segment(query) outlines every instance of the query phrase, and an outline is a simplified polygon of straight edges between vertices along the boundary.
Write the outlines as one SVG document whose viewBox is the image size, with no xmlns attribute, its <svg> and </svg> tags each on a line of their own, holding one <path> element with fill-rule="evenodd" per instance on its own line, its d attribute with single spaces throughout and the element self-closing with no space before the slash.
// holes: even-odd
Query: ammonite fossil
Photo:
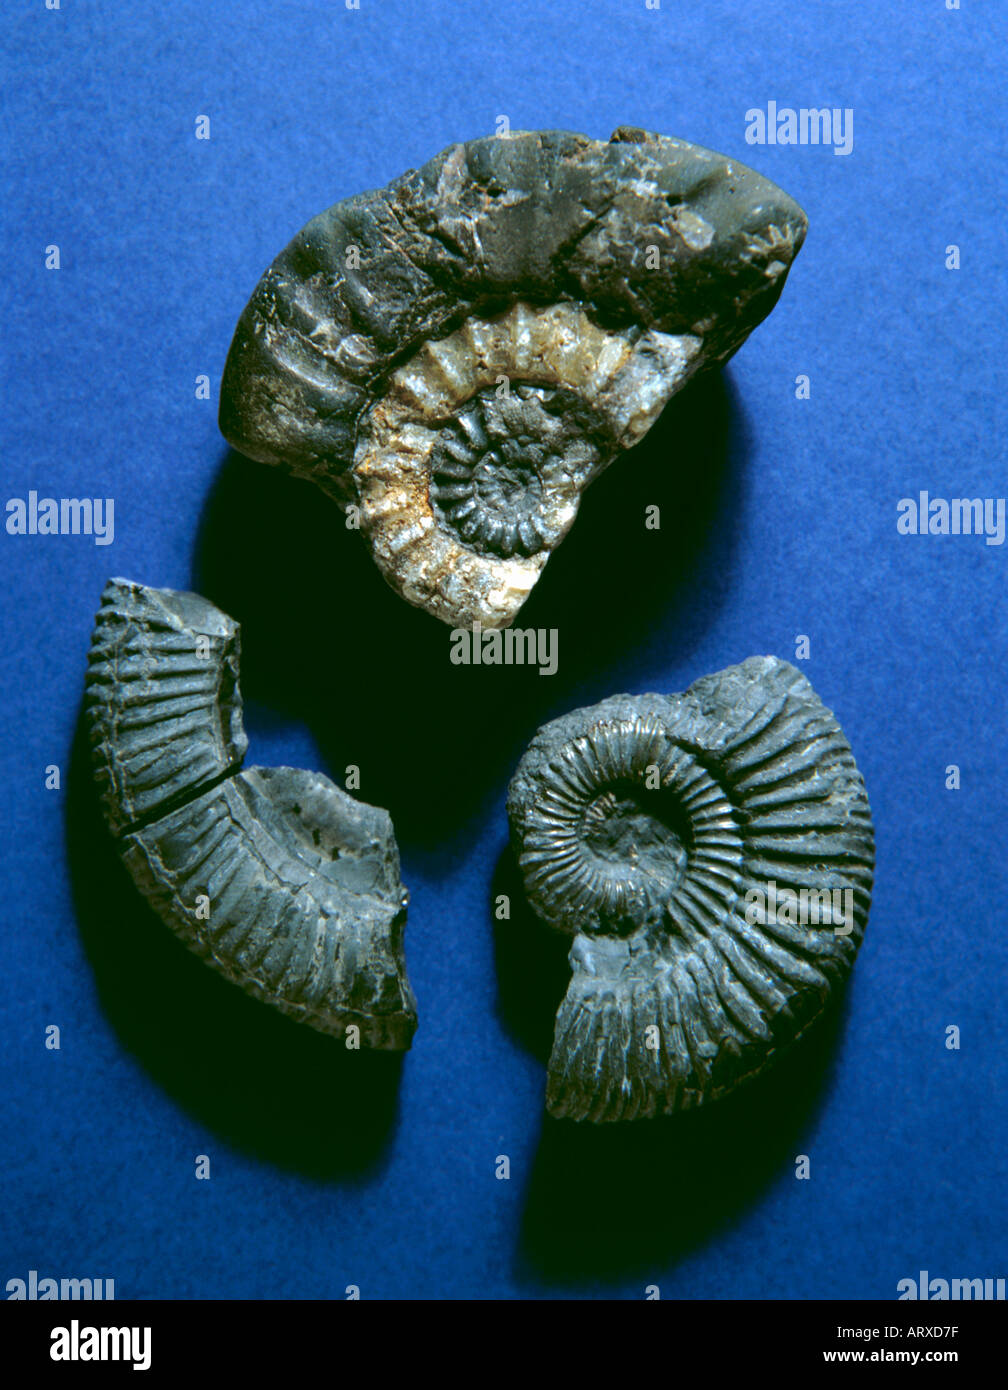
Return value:
<svg viewBox="0 0 1008 1390">
<path fill-rule="evenodd" d="M 530 904 L 546 923 L 572 936 L 570 986 L 557 1015 L 546 1101 L 551 1114 L 599 1122 L 674 1112 L 717 1098 L 761 1071 L 815 1021 L 853 964 L 868 915 L 874 863 L 873 829 L 864 783 L 840 727 L 798 670 L 774 657 L 756 657 L 695 682 L 683 695 L 616 696 L 551 722 L 537 733 L 514 775 L 507 802 L 513 840 Z"/>
<path fill-rule="evenodd" d="M 802 210 L 774 184 L 734 160 L 676 139 L 620 128 L 607 144 L 566 132 L 513 133 L 458 144 L 381 190 L 350 198 L 311 220 L 265 272 L 238 323 L 221 383 L 220 428 L 238 451 L 310 478 L 354 513 L 383 574 L 398 594 L 454 626 L 505 626 L 513 618 L 575 518 L 581 494 L 617 454 L 643 438 L 670 397 L 701 368 L 726 361 L 776 303 L 807 226 Z"/>
<path fill-rule="evenodd" d="M 247 748 L 238 683 L 239 627 L 199 595 L 154 589 L 113 578 L 105 588 L 91 643 L 86 701 L 95 770 L 107 823 L 117 838 L 119 851 L 141 893 L 187 946 L 242 989 L 322 1032 L 348 1038 L 368 1048 L 408 1049 L 416 1026 L 416 1005 L 404 968 L 403 938 L 408 893 L 400 881 L 398 852 L 388 812 L 356 801 L 319 773 L 290 768 L 240 768 Z"/>
</svg>

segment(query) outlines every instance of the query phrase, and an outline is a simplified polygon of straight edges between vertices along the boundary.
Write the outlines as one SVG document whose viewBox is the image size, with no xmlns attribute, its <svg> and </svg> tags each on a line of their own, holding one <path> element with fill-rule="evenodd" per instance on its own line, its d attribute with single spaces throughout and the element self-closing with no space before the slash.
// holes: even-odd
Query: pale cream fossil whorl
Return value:
<svg viewBox="0 0 1008 1390">
<path fill-rule="evenodd" d="M 644 436 L 670 395 L 686 377 L 701 345 L 698 338 L 632 330 L 605 332 L 572 303 L 536 307 L 519 302 L 493 321 L 470 317 L 449 337 L 428 343 L 390 378 L 385 395 L 363 416 L 353 466 L 364 526 L 380 569 L 407 599 L 451 623 L 508 624 L 536 582 L 551 552 L 573 524 L 582 491 L 617 451 L 631 446 Z"/>
</svg>

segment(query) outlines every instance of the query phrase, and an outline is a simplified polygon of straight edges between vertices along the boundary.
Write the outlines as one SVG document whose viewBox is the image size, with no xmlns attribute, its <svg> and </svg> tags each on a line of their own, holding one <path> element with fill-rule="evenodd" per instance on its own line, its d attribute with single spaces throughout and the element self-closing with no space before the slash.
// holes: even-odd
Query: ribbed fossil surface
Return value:
<svg viewBox="0 0 1008 1390">
<path fill-rule="evenodd" d="M 815 1021 L 852 966 L 867 921 L 873 877 L 874 845 L 870 808 L 861 776 L 841 728 L 797 669 L 773 657 L 756 657 L 696 682 L 684 695 L 621 695 L 558 719 L 538 732 L 514 775 L 507 800 L 512 836 L 530 904 L 546 923 L 572 936 L 570 985 L 558 1014 L 548 1077 L 547 1104 L 552 1115 L 608 1122 L 679 1111 L 719 1097 L 763 1069 Z"/>
<path fill-rule="evenodd" d="M 408 1049 L 416 1024 L 416 1007 L 405 971 L 403 939 L 408 893 L 400 881 L 398 852 L 388 812 L 356 801 L 319 773 L 287 768 L 239 768 L 248 744 L 242 728 L 238 683 L 239 629 L 232 620 L 197 595 L 148 588 L 115 578 L 105 588 L 90 650 L 86 700 L 95 769 L 105 814 L 138 889 L 185 944 L 233 982 L 297 1020 L 338 1037 L 356 1025 L 363 1047 Z"/>
<path fill-rule="evenodd" d="M 222 381 L 219 427 L 237 450 L 312 479 L 340 502 L 353 505 L 377 565 L 397 593 L 452 625 L 504 626 L 512 620 L 574 520 L 583 490 L 620 453 L 643 438 L 670 397 L 700 369 L 726 360 L 773 307 L 806 232 L 802 210 L 774 184 L 733 160 L 679 140 L 625 128 L 604 143 L 566 132 L 522 132 L 457 144 L 383 189 L 350 198 L 311 220 L 264 273 L 237 325 Z"/>
</svg>

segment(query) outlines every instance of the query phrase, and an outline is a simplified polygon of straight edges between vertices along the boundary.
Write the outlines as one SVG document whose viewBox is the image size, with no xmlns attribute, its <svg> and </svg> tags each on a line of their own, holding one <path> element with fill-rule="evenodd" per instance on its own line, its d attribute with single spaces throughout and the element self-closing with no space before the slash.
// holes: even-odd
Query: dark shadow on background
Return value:
<svg viewBox="0 0 1008 1390">
<path fill-rule="evenodd" d="M 146 1070 L 184 1109 L 225 1142 L 262 1160 L 317 1178 L 363 1178 L 375 1172 L 396 1116 L 400 1055 L 347 1050 L 341 1043 L 287 1019 L 243 993 L 188 951 L 142 900 L 120 860 L 103 819 L 91 771 L 86 722 L 78 718 L 67 787 L 66 844 L 79 929 L 95 978 L 103 1010 L 124 1044 Z"/>
<path fill-rule="evenodd" d="M 521 876 L 513 852 L 508 845 L 499 856 L 491 883 L 490 914 L 493 924 L 497 988 L 496 1015 L 508 1033 L 545 1066 L 551 1051 L 555 1016 L 572 974 L 567 959 L 570 948 L 570 938 L 547 927 L 532 911 L 525 897 Z M 507 898 L 510 918 L 502 921 L 496 918 L 496 905 L 501 895 Z"/>
<path fill-rule="evenodd" d="M 775 1180 L 794 1173 L 794 1159 L 803 1149 L 802 1138 L 825 1095 L 845 1016 L 845 995 L 839 996 L 810 1032 L 765 1075 L 715 1104 L 681 1116 L 599 1126 L 543 1117 L 543 1129 L 528 1187 L 518 1259 L 519 1274 L 532 1282 L 582 1285 L 631 1277 L 651 1280 L 733 1222 Z M 495 923 L 499 1017 L 511 1035 L 546 1065 L 551 1048 L 555 1015 L 567 987 L 569 940 L 544 926 L 528 907 L 510 848 L 500 856 L 492 887 L 491 906 L 502 893 L 509 895 L 511 920 Z"/>
<path fill-rule="evenodd" d="M 229 452 L 205 509 L 195 557 L 192 585 L 242 624 L 241 692 L 254 708 L 309 725 L 328 772 L 337 781 L 351 762 L 361 768 L 360 798 L 390 809 L 400 847 L 424 855 L 433 875 L 451 873 L 491 798 L 496 796 L 537 724 L 569 704 L 580 687 L 632 662 L 635 643 L 656 639 L 682 650 L 709 621 L 730 557 L 742 483 L 745 431 L 727 377 L 715 373 L 702 377 L 672 401 L 650 434 L 589 489 L 571 533 L 551 560 L 515 626 L 558 628 L 560 657 L 558 674 L 547 677 L 528 667 L 460 667 L 451 665 L 448 627 L 404 602 L 386 585 L 360 536 L 347 530 L 341 509 L 312 485 Z M 661 531 L 644 530 L 645 506 L 661 507 Z M 257 759 L 254 732 L 248 763 Z"/>
</svg>

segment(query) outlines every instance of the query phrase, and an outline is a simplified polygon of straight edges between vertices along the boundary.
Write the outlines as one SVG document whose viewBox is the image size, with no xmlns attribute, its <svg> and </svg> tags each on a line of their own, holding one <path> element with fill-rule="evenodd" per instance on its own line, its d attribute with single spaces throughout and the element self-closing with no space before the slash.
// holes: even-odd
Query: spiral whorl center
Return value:
<svg viewBox="0 0 1008 1390">
<path fill-rule="evenodd" d="M 596 440 L 603 429 L 589 406 L 570 390 L 526 383 L 511 383 L 477 393 L 441 429 L 431 455 L 430 500 L 436 515 L 472 549 L 506 558 L 515 555 L 530 556 L 555 545 L 571 523 L 581 488 L 601 457 Z"/>
<path fill-rule="evenodd" d="M 599 868 L 612 873 L 633 865 L 641 868 L 650 880 L 653 891 L 664 899 L 681 883 L 687 868 L 692 837 L 688 817 L 677 797 L 666 789 L 650 791 L 629 781 L 621 781 L 603 789 L 588 802 L 585 808 L 582 828 L 584 847 L 595 859 Z"/>
<path fill-rule="evenodd" d="M 681 747 L 659 717 L 593 721 L 555 747 L 550 758 L 537 764 L 532 775 L 535 788 L 524 807 L 520 859 L 530 899 L 546 921 L 570 931 L 622 935 L 642 927 L 675 928 L 683 895 L 701 894 L 704 910 L 718 915 L 734 901 L 741 862 L 741 840 L 729 796 L 688 748 Z"/>
</svg>

